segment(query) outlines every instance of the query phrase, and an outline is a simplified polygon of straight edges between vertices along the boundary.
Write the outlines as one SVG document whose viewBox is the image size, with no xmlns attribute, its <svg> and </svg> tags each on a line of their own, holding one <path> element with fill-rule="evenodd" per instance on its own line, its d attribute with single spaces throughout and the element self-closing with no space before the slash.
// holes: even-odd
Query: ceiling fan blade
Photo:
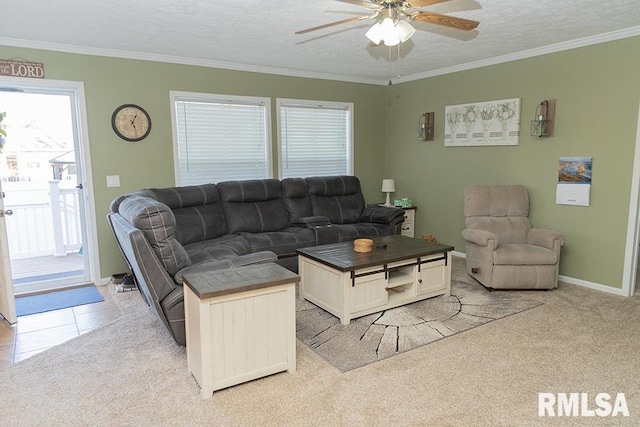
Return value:
<svg viewBox="0 0 640 427">
<path fill-rule="evenodd" d="M 380 8 L 380 4 L 376 4 L 365 0 L 335 0 L 338 1 L 348 3 L 374 10 L 376 10 Z M 451 1 L 449 0 L 438 0 L 441 1 Z"/>
<path fill-rule="evenodd" d="M 469 31 L 475 29 L 479 24 L 479 22 L 436 13 L 428 12 L 417 12 L 410 15 L 411 19 L 423 22 L 437 24 L 446 26 L 462 30 Z"/>
<path fill-rule="evenodd" d="M 315 27 L 309 28 L 295 32 L 295 34 L 303 34 L 314 31 L 334 26 L 360 20 L 369 19 L 374 16 L 364 15 L 366 16 L 361 16 L 349 18 L 342 20 L 329 23 L 325 24 Z"/>
<path fill-rule="evenodd" d="M 411 8 L 420 8 L 428 6 L 435 4 L 440 3 L 451 1 L 452 0 L 409 0 L 405 2 L 405 6 L 408 2 L 408 7 Z"/>
</svg>

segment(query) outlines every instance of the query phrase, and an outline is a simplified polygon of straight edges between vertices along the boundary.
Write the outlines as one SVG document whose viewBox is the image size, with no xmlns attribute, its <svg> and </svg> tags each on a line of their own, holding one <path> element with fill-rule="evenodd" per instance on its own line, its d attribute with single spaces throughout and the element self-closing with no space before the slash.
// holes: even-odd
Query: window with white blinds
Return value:
<svg viewBox="0 0 640 427">
<path fill-rule="evenodd" d="M 184 93 L 171 92 L 174 126 L 174 148 L 177 184 L 181 186 L 220 182 L 230 180 L 259 179 L 272 177 L 270 154 L 270 100 L 266 98 L 242 97 L 232 97 L 224 95 Z"/>
<path fill-rule="evenodd" d="M 352 175 L 353 168 L 353 104 L 347 103 L 277 99 L 279 135 L 279 169 L 281 178 L 296 177 L 342 175 Z"/>
</svg>

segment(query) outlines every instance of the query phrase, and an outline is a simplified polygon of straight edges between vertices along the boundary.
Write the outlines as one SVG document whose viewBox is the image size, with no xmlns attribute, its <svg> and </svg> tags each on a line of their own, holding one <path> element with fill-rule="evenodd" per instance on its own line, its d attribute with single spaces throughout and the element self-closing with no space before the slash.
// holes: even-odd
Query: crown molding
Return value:
<svg viewBox="0 0 640 427">
<path fill-rule="evenodd" d="M 196 66 L 248 72 L 327 80 L 378 85 L 383 84 L 381 80 L 373 78 L 365 78 L 333 74 L 311 72 L 279 68 L 212 60 L 166 55 L 109 49 L 85 47 L 79 46 L 21 39 L 5 38 L 0 37 L 0 46 L 16 47 L 85 55 L 118 58 Z"/>
<path fill-rule="evenodd" d="M 295 77 L 388 86 L 388 80 L 294 70 L 288 69 L 193 58 L 167 55 L 108 49 L 86 47 L 71 45 L 0 37 L 0 45 L 86 55 L 108 57 L 197 66 L 203 67 Z M 640 36 L 640 25 L 621 30 L 555 44 L 520 52 L 421 73 L 407 75 L 393 81 L 393 85 L 463 71 L 554 53 L 622 39 Z"/>
<path fill-rule="evenodd" d="M 555 44 L 507 55 L 467 63 L 422 73 L 414 74 L 402 77 L 393 83 L 402 83 L 442 75 L 494 65 L 544 55 L 607 42 L 628 38 L 635 37 L 640 35 L 640 25 L 622 30 L 616 31 Z"/>
</svg>

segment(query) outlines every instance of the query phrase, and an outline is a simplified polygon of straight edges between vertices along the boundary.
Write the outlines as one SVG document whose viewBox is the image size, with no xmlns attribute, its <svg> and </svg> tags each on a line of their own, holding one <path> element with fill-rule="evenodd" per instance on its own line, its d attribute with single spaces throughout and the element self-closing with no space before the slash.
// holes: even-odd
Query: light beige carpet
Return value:
<svg viewBox="0 0 640 427">
<path fill-rule="evenodd" d="M 451 295 L 435 297 L 354 319 L 347 325 L 342 325 L 338 318 L 302 298 L 297 300 L 296 325 L 297 338 L 330 363 L 344 372 L 373 363 L 482 325 L 539 306 L 540 302 L 523 296 L 517 292 L 490 292 L 467 274 L 462 263 L 454 263 L 452 271 L 452 282 Z"/>
<path fill-rule="evenodd" d="M 382 426 L 430 426 L 639 425 L 640 413 L 640 298 L 618 297 L 570 285 L 563 285 L 552 292 L 522 292 L 523 296 L 545 303 L 541 306 L 345 373 L 341 372 L 298 341 L 296 374 L 282 373 L 216 392 L 210 400 L 201 400 L 199 387 L 187 372 L 185 350 L 176 345 L 136 292 L 113 294 L 126 313 L 122 319 L 0 371 L 0 425 L 17 426 Z M 538 392 L 573 392 L 627 394 L 630 418 L 539 418 L 537 412 Z"/>
</svg>

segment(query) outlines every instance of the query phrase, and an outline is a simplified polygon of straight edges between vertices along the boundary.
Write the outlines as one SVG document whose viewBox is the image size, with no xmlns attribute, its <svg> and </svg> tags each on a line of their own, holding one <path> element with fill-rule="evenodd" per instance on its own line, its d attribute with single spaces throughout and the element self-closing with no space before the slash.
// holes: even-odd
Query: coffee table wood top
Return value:
<svg viewBox="0 0 640 427">
<path fill-rule="evenodd" d="M 344 272 L 405 260 L 411 258 L 417 258 L 440 253 L 445 253 L 453 250 L 454 246 L 430 242 L 424 240 L 398 235 L 373 237 L 373 251 L 364 253 L 353 251 L 353 242 L 347 242 L 310 247 L 297 250 L 298 254 L 316 261 L 338 270 Z"/>
<path fill-rule="evenodd" d="M 291 283 L 296 283 L 300 281 L 300 277 L 296 274 L 285 268 L 275 263 L 262 263 L 228 269 L 217 270 L 201 273 L 186 274 L 184 277 L 184 284 L 190 288 L 199 299 L 204 299 L 279 285 Z"/>
</svg>

